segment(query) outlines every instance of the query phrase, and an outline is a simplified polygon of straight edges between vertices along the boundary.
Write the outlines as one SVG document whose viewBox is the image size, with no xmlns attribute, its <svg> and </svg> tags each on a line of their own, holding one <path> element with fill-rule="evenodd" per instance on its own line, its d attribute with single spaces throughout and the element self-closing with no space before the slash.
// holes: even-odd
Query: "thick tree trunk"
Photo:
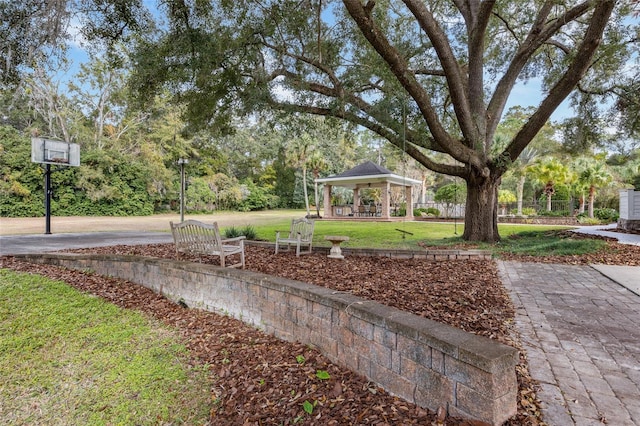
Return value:
<svg viewBox="0 0 640 426">
<path fill-rule="evenodd" d="M 319 199 L 318 192 L 318 184 L 315 180 L 319 178 L 318 177 L 317 174 L 314 179 L 314 198 L 316 207 L 316 215 L 319 219 L 320 215 Z"/>
<path fill-rule="evenodd" d="M 588 214 L 589 218 L 593 218 L 594 216 L 594 208 L 595 192 L 595 188 L 596 187 L 592 186 L 589 189 L 589 195 Z"/>
<path fill-rule="evenodd" d="M 471 241 L 496 242 L 500 240 L 498 230 L 497 207 L 497 196 L 500 179 L 493 177 L 484 179 L 472 176 L 467 182 L 467 195 L 465 217 L 465 225 L 463 239 Z"/>
</svg>

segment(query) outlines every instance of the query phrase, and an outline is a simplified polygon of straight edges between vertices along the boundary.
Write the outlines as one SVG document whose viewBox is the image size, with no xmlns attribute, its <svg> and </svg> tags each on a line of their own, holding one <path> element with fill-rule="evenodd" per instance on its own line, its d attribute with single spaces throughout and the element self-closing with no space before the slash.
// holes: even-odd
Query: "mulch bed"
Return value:
<svg viewBox="0 0 640 426">
<path fill-rule="evenodd" d="M 141 286 L 121 280 L 49 266 L 24 263 L 10 257 L 0 258 L 0 267 L 36 273 L 64 281 L 83 291 L 98 295 L 124 308 L 140 310 L 176 328 L 182 335 L 195 364 L 209 364 L 212 375 L 211 425 L 277 425 L 281 424 L 332 425 L 469 425 L 477 423 L 444 416 L 442 412 L 431 412 L 392 396 L 360 376 L 331 363 L 320 353 L 306 345 L 281 341 L 230 317 L 182 307 Z M 521 361 L 517 368 L 519 389 L 518 412 L 507 425 L 542 425 L 535 384 L 529 376 L 526 361 L 513 328 L 514 309 L 508 294 L 499 281 L 495 262 L 482 260 L 441 262 L 348 256 L 344 261 L 334 261 L 318 253 L 297 258 L 291 253 L 274 255 L 272 250 L 254 246 L 247 246 L 247 269 L 299 280 L 352 293 L 503 342 L 521 350 Z M 139 255 L 168 258 L 176 258 L 172 243 L 142 246 L 118 246 L 73 250 L 77 252 Z M 607 251 L 598 259 L 610 264 L 640 264 L 640 248 L 607 242 Z M 542 259 L 562 263 L 579 263 L 575 258 Z M 312 414 L 304 413 L 304 401 L 315 404 Z M 328 372 L 330 379 L 320 380 L 315 374 L 320 370 Z M 533 260 L 510 255 L 509 260 Z M 217 263 L 217 259 L 205 258 L 204 262 Z M 328 277 L 343 277 L 339 281 Z"/>
</svg>

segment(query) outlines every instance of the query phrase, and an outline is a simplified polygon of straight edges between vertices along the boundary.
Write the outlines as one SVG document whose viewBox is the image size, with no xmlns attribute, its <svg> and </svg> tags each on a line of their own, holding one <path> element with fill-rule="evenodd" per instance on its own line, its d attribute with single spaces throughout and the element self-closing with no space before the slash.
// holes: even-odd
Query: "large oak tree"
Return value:
<svg viewBox="0 0 640 426">
<path fill-rule="evenodd" d="M 166 0 L 158 3 L 166 18 L 155 33 L 139 39 L 133 85 L 144 96 L 169 88 L 179 102 L 186 103 L 191 124 L 225 130 L 234 115 L 270 109 L 337 117 L 373 131 L 432 171 L 462 178 L 468 187 L 464 239 L 494 241 L 500 238 L 497 229 L 497 189 L 502 175 L 532 140 L 560 103 L 568 97 L 592 67 L 616 67 L 623 58 L 621 49 L 600 49 L 621 42 L 620 29 L 631 2 L 608 0 L 538 0 L 523 2 L 488 0 L 381 0 L 377 1 L 339 0 Z M 540 104 L 503 150 L 492 149 L 496 129 L 514 86 L 535 76 L 545 87 Z M 106 37 L 118 34 L 118 21 L 134 20 L 140 0 L 92 0 L 91 4 L 119 12 L 107 21 Z M 29 0 L 28 4 L 48 4 L 42 0 Z"/>
<path fill-rule="evenodd" d="M 171 87 L 182 102 L 188 102 L 192 122 L 221 126 L 227 117 L 240 111 L 251 112 L 267 107 L 288 111 L 338 117 L 377 133 L 432 171 L 462 178 L 467 184 L 467 195 L 464 239 L 498 241 L 496 195 L 501 176 L 527 146 L 561 102 L 569 96 L 594 63 L 610 21 L 621 19 L 624 5 L 612 0 L 586 1 L 533 1 L 523 2 L 479 0 L 423 1 L 419 0 L 383 1 L 342 0 L 220 2 L 212 8 L 210 2 L 195 2 L 192 6 L 176 1 L 166 3 L 170 21 L 165 33 L 139 46 L 137 86 L 152 93 L 160 87 Z M 539 106 L 501 152 L 492 155 L 492 146 L 498 124 L 514 86 L 532 76 L 543 80 L 545 88 Z"/>
</svg>

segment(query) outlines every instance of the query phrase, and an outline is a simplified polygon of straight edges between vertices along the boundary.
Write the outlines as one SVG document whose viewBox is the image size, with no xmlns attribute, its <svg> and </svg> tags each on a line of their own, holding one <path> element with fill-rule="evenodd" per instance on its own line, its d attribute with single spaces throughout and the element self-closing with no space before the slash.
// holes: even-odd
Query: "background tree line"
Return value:
<svg viewBox="0 0 640 426">
<path fill-rule="evenodd" d="M 151 108 L 141 111 L 132 104 L 128 95 L 124 69 L 110 69 L 106 62 L 93 58 L 65 87 L 41 68 L 16 91 L 4 90 L 0 99 L 3 113 L 0 129 L 0 216 L 38 216 L 43 214 L 43 169 L 30 161 L 30 137 L 37 134 L 79 143 L 82 151 L 80 168 L 61 168 L 51 175 L 54 191 L 52 209 L 53 215 L 143 215 L 177 209 L 179 198 L 178 158 L 188 158 L 187 172 L 186 207 L 189 212 L 204 212 L 218 209 L 247 211 L 265 209 L 311 207 L 322 193 L 313 186 L 312 179 L 341 172 L 369 159 L 397 172 L 423 181 L 422 192 L 416 191 L 415 203 L 434 200 L 452 204 L 451 178 L 428 171 L 397 149 L 369 132 L 332 119 L 287 114 L 254 116 L 249 120 L 235 119 L 233 132 L 223 134 L 202 130 L 192 133 L 181 119 L 182 110 L 158 95 Z M 571 119 L 563 123 L 548 123 L 503 178 L 499 198 L 501 205 L 511 205 L 503 214 L 533 214 L 531 204 L 548 205 L 535 213 L 551 210 L 551 201 L 572 199 L 592 217 L 596 192 L 602 207 L 617 207 L 617 188 L 640 183 L 638 150 L 606 156 L 602 151 L 603 143 L 570 143 Z M 530 113 L 527 108 L 513 107 L 505 116 L 498 129 L 495 144 L 498 150 L 519 129 Z M 340 203 L 350 203 L 351 191 L 337 189 Z M 464 203 L 466 189 L 459 187 L 455 202 Z M 551 182 L 553 191 L 546 193 Z"/>
<path fill-rule="evenodd" d="M 0 216 L 38 216 L 43 214 L 43 167 L 31 162 L 31 136 L 38 136 L 78 143 L 81 147 L 81 167 L 54 167 L 52 215 L 145 215 L 177 208 L 180 198 L 178 158 L 187 158 L 186 208 L 191 212 L 204 212 L 218 209 L 247 211 L 271 208 L 301 208 L 315 202 L 313 178 L 343 171 L 366 159 L 383 160 L 391 167 L 398 165 L 399 151 L 380 146 L 382 142 L 335 120 L 304 116 L 263 114 L 235 120 L 232 131 L 214 132 L 207 129 L 192 132 L 181 118 L 184 109 L 169 102 L 168 97 L 157 96 L 151 106 L 141 110 L 131 101 L 126 83 L 127 69 L 117 68 L 96 56 L 91 58 L 69 82 L 62 81 L 52 69 L 38 68 L 15 89 L 0 90 L 0 174 Z"/>
<path fill-rule="evenodd" d="M 631 65 L 637 56 L 638 27 L 630 20 L 635 2 L 606 0 L 599 2 L 535 2 L 525 9 L 510 2 L 476 1 L 437 2 L 426 6 L 422 1 L 384 2 L 335 1 L 242 3 L 166 1 L 153 13 L 140 1 L 51 2 L 33 0 L 0 5 L 3 62 L 0 66 L 4 124 L 26 139 L 31 132 L 83 144 L 83 167 L 57 172 L 61 184 L 53 206 L 86 212 L 111 209 L 111 214 L 141 214 L 164 209 L 176 201 L 175 161 L 179 158 L 191 158 L 189 189 L 194 208 L 253 208 L 308 205 L 310 186 L 300 184 L 304 175 L 339 171 L 376 153 L 366 140 L 385 141 L 386 160 L 400 159 L 401 170 L 436 184 L 456 177 L 465 182 L 468 194 L 465 239 L 497 240 L 498 188 L 512 180 L 518 205 L 531 194 L 557 197 L 563 184 L 592 201 L 597 189 L 616 177 L 611 171 L 594 173 L 594 167 L 605 160 L 604 148 L 618 155 L 608 161 L 619 168 L 617 175 L 630 183 L 637 174 L 637 73 Z M 6 141 L 2 184 L 10 207 L 35 194 L 28 179 L 33 166 L 7 165 L 19 143 Z M 543 84 L 542 102 L 537 108 L 502 114 L 515 84 L 537 77 Z M 76 30 L 91 58 L 67 89 L 53 77 L 68 65 L 65 55 Z M 562 100 L 569 97 L 578 115 L 550 130 L 560 146 L 549 150 L 544 141 L 549 116 Z M 576 156 L 585 157 L 571 174 L 562 170 L 550 158 L 566 166 Z M 306 112 L 326 119 L 302 118 Z M 375 138 L 363 133 L 363 127 L 375 134 Z"/>
</svg>

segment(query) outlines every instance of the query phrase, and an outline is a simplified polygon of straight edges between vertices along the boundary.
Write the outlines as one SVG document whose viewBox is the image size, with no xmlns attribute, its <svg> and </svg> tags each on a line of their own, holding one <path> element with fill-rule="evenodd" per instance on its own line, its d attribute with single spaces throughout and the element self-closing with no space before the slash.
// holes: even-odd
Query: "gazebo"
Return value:
<svg viewBox="0 0 640 426">
<path fill-rule="evenodd" d="M 330 219 L 349 218 L 356 217 L 366 219 L 391 220 L 390 195 L 392 186 L 404 188 L 407 203 L 406 214 L 402 219 L 413 219 L 412 201 L 413 191 L 413 186 L 421 184 L 419 180 L 397 175 L 385 168 L 370 161 L 368 161 L 338 175 L 315 179 L 316 183 L 324 183 L 324 218 Z M 331 199 L 333 186 L 345 187 L 353 190 L 353 205 L 347 206 L 331 206 Z M 361 203 L 360 189 L 375 189 L 381 189 L 381 197 L 380 204 L 366 206 Z"/>
</svg>

